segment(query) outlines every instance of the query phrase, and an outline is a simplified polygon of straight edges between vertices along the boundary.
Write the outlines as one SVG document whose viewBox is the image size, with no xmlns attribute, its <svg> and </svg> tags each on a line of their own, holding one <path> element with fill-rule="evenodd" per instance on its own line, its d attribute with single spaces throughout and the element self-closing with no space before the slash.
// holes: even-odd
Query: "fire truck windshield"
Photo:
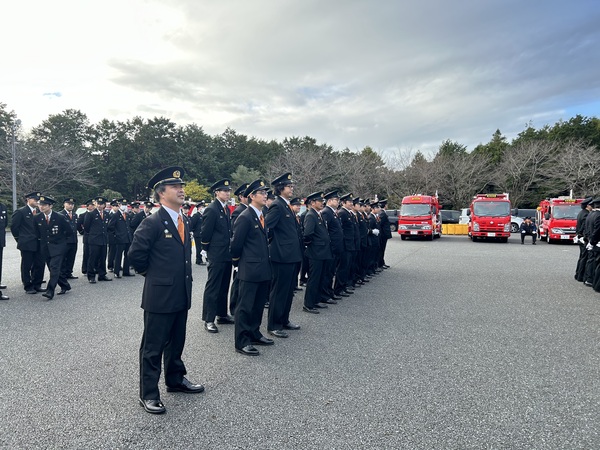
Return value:
<svg viewBox="0 0 600 450">
<path fill-rule="evenodd" d="M 430 205 L 428 204 L 401 204 L 400 216 L 422 216 L 431 214 Z"/>
<path fill-rule="evenodd" d="M 576 219 L 578 214 L 581 209 L 581 204 L 573 204 L 571 205 L 557 205 L 553 206 L 552 211 L 552 216 L 556 219 Z"/>
<path fill-rule="evenodd" d="M 478 201 L 474 203 L 474 215 L 478 216 L 495 217 L 501 217 L 510 215 L 510 204 L 507 202 L 494 202 Z"/>
</svg>

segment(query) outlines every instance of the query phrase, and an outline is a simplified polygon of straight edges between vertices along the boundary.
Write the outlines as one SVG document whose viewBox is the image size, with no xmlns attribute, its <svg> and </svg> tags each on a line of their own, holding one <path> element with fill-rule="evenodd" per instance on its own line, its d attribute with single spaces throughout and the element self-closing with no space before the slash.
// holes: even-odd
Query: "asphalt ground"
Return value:
<svg viewBox="0 0 600 450">
<path fill-rule="evenodd" d="M 232 325 L 222 325 L 217 335 L 205 333 L 200 319 L 206 266 L 194 266 L 194 290 L 184 357 L 191 381 L 206 385 L 205 393 L 193 395 L 160 391 L 168 413 L 158 416 L 147 414 L 138 403 L 138 350 L 142 331 L 141 276 L 91 285 L 82 277 L 72 283 L 73 291 L 48 303 L 39 295 L 25 295 L 19 282 L 19 254 L 11 237 L 5 250 L 3 283 L 8 284 L 9 301 L 0 302 L 0 448 L 73 448 L 364 449 L 600 448 L 600 353 L 599 349 L 600 295 L 572 279 L 579 249 L 570 245 L 521 245 L 516 234 L 507 243 L 470 242 L 465 236 L 445 236 L 435 241 L 401 241 L 396 234 L 387 246 L 388 269 L 350 297 L 315 316 L 301 312 L 303 291 L 295 299 L 291 318 L 303 328 L 262 351 L 258 358 L 234 353 Z M 80 267 L 81 245 L 75 267 Z"/>
</svg>

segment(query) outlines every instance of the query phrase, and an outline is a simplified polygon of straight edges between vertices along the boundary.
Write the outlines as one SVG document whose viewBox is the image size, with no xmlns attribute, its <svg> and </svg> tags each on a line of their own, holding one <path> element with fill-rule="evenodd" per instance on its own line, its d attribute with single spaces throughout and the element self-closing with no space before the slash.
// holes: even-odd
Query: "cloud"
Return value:
<svg viewBox="0 0 600 450">
<path fill-rule="evenodd" d="M 48 97 L 54 97 L 58 98 L 62 97 L 62 93 L 60 92 L 47 92 L 41 95 Z"/>
</svg>

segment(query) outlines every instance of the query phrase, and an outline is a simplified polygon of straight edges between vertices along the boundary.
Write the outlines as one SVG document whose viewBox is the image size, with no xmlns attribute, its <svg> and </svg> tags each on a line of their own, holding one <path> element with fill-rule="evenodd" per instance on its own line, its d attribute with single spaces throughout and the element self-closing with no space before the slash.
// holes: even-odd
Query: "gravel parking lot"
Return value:
<svg viewBox="0 0 600 450">
<path fill-rule="evenodd" d="M 2 448 L 111 448 L 326 449 L 551 448 L 600 448 L 600 350 L 600 295 L 572 279 L 579 249 L 571 245 L 521 245 L 519 236 L 510 237 L 508 244 L 469 241 L 466 236 L 445 236 L 435 241 L 401 241 L 397 235 L 388 243 L 387 262 L 391 267 L 353 295 L 315 316 L 301 312 L 303 291 L 294 300 L 292 319 L 303 327 L 269 348 L 261 348 L 261 356 L 252 359 L 233 352 L 233 326 L 222 325 L 217 335 L 205 333 L 200 319 L 206 267 L 194 265 L 194 293 L 184 357 L 191 381 L 206 384 L 206 393 L 195 395 L 161 392 L 168 413 L 159 417 L 148 414 L 138 405 L 138 349 L 142 331 L 141 276 L 91 285 L 80 275 L 71 292 L 48 303 L 39 295 L 26 295 L 21 287 L 19 273 L 20 256 L 10 235 L 4 254 L 4 282 L 11 300 L 0 302 L 0 444 Z M 81 266 L 81 242 L 76 267 Z"/>
</svg>

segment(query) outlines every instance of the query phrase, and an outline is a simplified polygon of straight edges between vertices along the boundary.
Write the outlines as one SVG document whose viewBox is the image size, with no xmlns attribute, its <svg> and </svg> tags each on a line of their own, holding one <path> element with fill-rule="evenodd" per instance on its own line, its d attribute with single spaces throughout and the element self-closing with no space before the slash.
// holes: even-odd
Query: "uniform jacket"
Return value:
<svg viewBox="0 0 600 450">
<path fill-rule="evenodd" d="M 576 235 L 580 237 L 583 237 L 584 233 L 585 222 L 589 212 L 586 208 L 583 208 L 578 214 L 577 218 L 576 227 Z"/>
<path fill-rule="evenodd" d="M 231 227 L 229 214 L 227 207 L 223 208 L 219 200 L 215 199 L 205 210 L 202 218 L 201 237 L 202 248 L 207 251 L 207 259 L 212 262 L 230 262 L 231 258 L 230 251 Z"/>
<path fill-rule="evenodd" d="M 361 242 L 360 227 L 358 219 L 358 214 L 354 211 L 351 215 L 353 221 L 354 229 L 354 240 L 356 252 L 361 250 Z"/>
<path fill-rule="evenodd" d="M 182 216 L 185 229 L 185 242 L 181 241 L 177 228 L 167 211 L 162 206 L 158 211 L 143 220 L 136 231 L 128 253 L 130 262 L 137 272 L 145 276 L 141 307 L 146 311 L 154 313 L 171 313 L 189 309 L 191 305 L 192 281 L 191 250 L 191 231 L 188 217 Z"/>
<path fill-rule="evenodd" d="M 369 232 L 368 218 L 365 217 L 362 212 L 356 212 L 356 218 L 358 222 L 360 245 L 362 249 L 366 248 L 369 244 L 368 236 Z"/>
<path fill-rule="evenodd" d="M 296 263 L 302 261 L 302 249 L 298 242 L 297 225 L 296 216 L 283 198 L 278 195 L 269 208 L 265 219 L 269 237 L 270 244 L 269 245 L 271 260 L 278 263 Z"/>
<path fill-rule="evenodd" d="M 84 223 L 84 229 L 88 236 L 87 243 L 90 245 L 108 245 L 108 234 L 107 229 L 110 216 L 106 210 L 104 210 L 102 219 L 100 215 L 99 211 L 96 209 L 85 214 Z"/>
<path fill-rule="evenodd" d="M 600 211 L 596 210 L 592 210 L 588 216 L 589 226 L 590 224 L 589 231 L 590 229 L 589 236 L 589 243 L 593 246 L 595 251 L 598 251 L 598 248 L 594 247 L 600 242 Z"/>
<path fill-rule="evenodd" d="M 380 221 L 376 215 L 371 212 L 368 217 L 368 236 L 369 246 L 375 247 L 379 247 L 380 237 L 373 234 L 374 229 L 381 231 Z"/>
<path fill-rule="evenodd" d="M 522 222 L 520 226 L 520 232 L 522 233 L 531 234 L 536 233 L 537 229 L 536 225 L 532 222 L 529 224 L 525 223 L 527 222 Z"/>
<path fill-rule="evenodd" d="M 40 243 L 40 252 L 46 257 L 53 257 L 61 255 L 66 252 L 68 239 L 73 235 L 73 228 L 66 217 L 60 213 L 52 212 L 50 216 L 49 223 L 47 223 L 45 214 L 39 213 L 35 216 L 34 221 L 37 237 Z"/>
<path fill-rule="evenodd" d="M 344 246 L 344 251 L 356 251 L 355 242 L 355 230 L 353 217 L 353 213 L 344 208 L 340 208 L 338 211 L 338 215 L 342 226 Z"/>
<path fill-rule="evenodd" d="M 306 245 L 306 255 L 309 259 L 322 260 L 332 259 L 331 248 L 329 234 L 327 230 L 325 222 L 313 208 L 307 212 L 304 222 L 304 241 Z"/>
<path fill-rule="evenodd" d="M 244 281 L 255 282 L 267 281 L 271 279 L 271 270 L 270 266 L 267 233 L 260 223 L 257 213 L 251 207 L 247 207 L 237 218 L 234 225 L 233 237 L 231 241 L 231 255 L 235 264 L 238 266 L 238 273 L 237 278 Z"/>
<path fill-rule="evenodd" d="M 8 217 L 7 210 L 6 206 L 2 203 L 0 201 L 0 247 L 5 247 L 6 245 L 6 228 L 8 224 Z"/>
<path fill-rule="evenodd" d="M 141 223 L 147 216 L 147 215 L 144 211 L 140 211 L 140 212 L 133 214 L 132 215 L 130 223 L 130 226 L 133 233 L 138 228 Z"/>
<path fill-rule="evenodd" d="M 248 208 L 248 206 L 242 203 L 240 203 L 234 210 L 231 214 L 231 225 L 232 231 L 234 226 L 236 218 L 242 213 L 242 212 Z"/>
<path fill-rule="evenodd" d="M 201 238 L 202 215 L 198 212 L 193 215 L 192 215 L 190 219 L 190 223 L 192 231 L 194 238 Z"/>
<path fill-rule="evenodd" d="M 321 214 L 325 221 L 328 230 L 331 243 L 331 247 L 333 255 L 340 255 L 344 250 L 344 236 L 341 219 L 339 218 L 338 213 L 328 206 L 325 206 L 321 213 Z"/>
<path fill-rule="evenodd" d="M 380 222 L 380 232 L 381 230 L 380 239 L 384 240 L 391 239 L 392 237 L 391 227 L 389 218 L 386 212 L 382 209 L 379 214 Z"/>
<path fill-rule="evenodd" d="M 73 233 L 68 237 L 67 242 L 69 244 L 77 244 L 78 240 L 77 239 L 78 217 L 76 213 L 74 212 L 71 213 L 71 218 L 69 218 L 69 212 L 63 209 L 59 214 L 64 216 L 71 227 Z"/>
<path fill-rule="evenodd" d="M 17 243 L 17 249 L 24 251 L 32 251 L 34 252 L 39 250 L 38 239 L 34 224 L 34 217 L 29 206 L 25 205 L 24 207 L 16 210 L 13 214 L 11 224 L 11 232 Z M 40 214 L 38 209 L 36 209 L 38 215 Z"/>
<path fill-rule="evenodd" d="M 130 225 L 131 216 L 128 213 L 125 218 L 121 211 L 117 211 L 112 214 L 109 220 L 107 228 L 109 235 L 114 235 L 114 244 L 127 244 L 131 243 L 132 239 L 132 231 Z"/>
</svg>

